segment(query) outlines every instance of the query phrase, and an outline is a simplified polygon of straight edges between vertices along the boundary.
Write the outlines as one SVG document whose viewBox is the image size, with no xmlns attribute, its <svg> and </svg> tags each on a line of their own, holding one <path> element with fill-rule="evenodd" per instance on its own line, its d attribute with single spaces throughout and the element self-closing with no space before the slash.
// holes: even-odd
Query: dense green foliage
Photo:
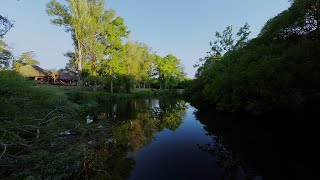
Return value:
<svg viewBox="0 0 320 180">
<path fill-rule="evenodd" d="M 9 65 L 12 58 L 12 54 L 8 47 L 8 46 L 1 38 L 0 36 L 0 69 L 6 69 L 10 66 Z"/>
<path fill-rule="evenodd" d="M 320 5 L 319 0 L 297 0 L 292 2 L 291 7 L 277 16 L 268 21 L 258 37 L 246 42 L 242 40 L 243 46 L 238 48 L 229 44 L 236 44 L 231 36 L 230 28 L 223 32 L 223 36 L 217 33 L 217 43 L 212 44 L 212 52 L 204 59 L 205 61 L 198 71 L 197 76 L 187 91 L 186 89 L 186 95 L 193 100 L 207 101 L 216 105 L 217 109 L 233 111 L 236 110 L 244 110 L 253 113 L 259 113 L 275 109 L 298 110 L 302 110 L 310 105 L 315 105 L 319 103 L 320 76 L 320 68 L 319 64 L 320 54 L 320 30 L 319 26 L 320 12 L 319 14 Z M 221 53 L 216 53 L 219 48 L 226 51 Z M 231 38 L 231 43 L 223 43 L 226 39 L 229 41 Z"/>
</svg>

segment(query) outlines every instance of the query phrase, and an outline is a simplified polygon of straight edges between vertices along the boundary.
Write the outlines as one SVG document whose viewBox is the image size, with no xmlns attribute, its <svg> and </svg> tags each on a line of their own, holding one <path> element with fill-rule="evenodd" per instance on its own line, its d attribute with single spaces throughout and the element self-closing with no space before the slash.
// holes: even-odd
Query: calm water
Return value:
<svg viewBox="0 0 320 180">
<path fill-rule="evenodd" d="M 95 121 L 91 123 L 94 127 L 106 130 L 108 132 L 103 135 L 106 139 L 100 140 L 99 145 L 96 149 L 96 158 L 91 162 L 94 167 L 91 175 L 96 178 L 103 178 L 106 171 L 112 178 L 129 179 L 235 179 L 244 179 L 246 175 L 240 162 L 232 153 L 229 149 L 225 147 L 221 139 L 207 131 L 204 126 L 195 116 L 196 109 L 184 101 L 172 100 L 146 99 L 140 100 L 121 101 L 114 103 L 109 103 L 102 105 L 100 109 L 93 113 Z M 105 155 L 110 152 L 112 155 Z M 105 145 L 100 145 L 102 141 Z"/>
<path fill-rule="evenodd" d="M 166 128 L 161 131 L 156 133 L 153 141 L 149 144 L 141 148 L 135 155 L 136 164 L 131 173 L 130 179 L 200 179 L 219 179 L 227 173 L 224 168 L 217 164 L 218 158 L 205 151 L 202 147 L 207 148 L 215 145 L 215 141 L 209 136 L 201 123 L 197 121 L 193 113 L 195 109 L 186 104 L 185 112 L 185 116 L 178 117 L 182 119 L 181 125 L 176 129 L 170 130 Z"/>
<path fill-rule="evenodd" d="M 252 128 L 246 121 L 237 121 L 238 117 L 228 114 L 221 114 L 209 108 L 201 108 L 197 109 L 182 100 L 141 99 L 102 104 L 95 112 L 90 112 L 93 117 L 92 127 L 100 130 L 96 132 L 96 139 L 88 141 L 93 145 L 94 153 L 88 164 L 91 178 L 138 179 L 238 179 L 299 179 L 306 176 L 308 166 L 303 167 L 306 162 L 302 160 L 302 169 L 297 168 L 294 174 L 290 165 L 294 166 L 300 155 L 296 155 L 293 161 L 290 154 L 287 160 L 282 150 L 281 144 L 271 138 L 270 134 L 276 131 L 260 131 L 261 129 Z M 280 177 L 275 173 L 283 173 Z M 296 148 L 293 153 L 300 150 Z M 301 166 L 300 160 L 297 166 Z"/>
</svg>

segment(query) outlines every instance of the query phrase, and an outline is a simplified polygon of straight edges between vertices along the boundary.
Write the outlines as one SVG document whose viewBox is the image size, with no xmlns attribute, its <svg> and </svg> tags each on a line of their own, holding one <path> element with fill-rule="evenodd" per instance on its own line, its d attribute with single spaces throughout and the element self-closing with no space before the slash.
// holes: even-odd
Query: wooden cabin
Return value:
<svg viewBox="0 0 320 180">
<path fill-rule="evenodd" d="M 59 85 L 76 85 L 78 81 L 78 77 L 76 73 L 69 71 L 47 71 L 35 65 L 27 65 L 21 67 L 17 70 L 21 75 L 31 80 L 36 81 L 39 83 L 47 83 Z"/>
<path fill-rule="evenodd" d="M 59 72 L 58 79 L 57 77 L 58 81 L 56 81 L 60 84 L 67 85 L 76 85 L 78 81 L 78 77 L 77 74 L 69 71 L 62 71 L 64 72 Z"/>
</svg>

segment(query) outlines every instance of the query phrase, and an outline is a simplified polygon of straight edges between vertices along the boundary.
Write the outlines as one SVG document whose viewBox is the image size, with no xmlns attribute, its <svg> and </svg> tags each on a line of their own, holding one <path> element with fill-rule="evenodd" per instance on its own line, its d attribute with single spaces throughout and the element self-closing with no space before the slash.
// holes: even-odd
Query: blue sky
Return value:
<svg viewBox="0 0 320 180">
<path fill-rule="evenodd" d="M 236 30 L 246 22 L 250 24 L 252 33 L 250 37 L 255 37 L 267 20 L 289 7 L 288 0 L 107 0 L 106 8 L 111 8 L 115 10 L 118 16 L 122 16 L 125 19 L 125 23 L 131 32 L 130 39 L 145 43 L 161 56 L 171 53 L 180 58 L 189 77 L 193 77 L 196 70 L 192 67 L 200 58 L 204 57 L 209 49 L 209 41 L 214 41 L 214 32 L 223 30 L 227 25 L 232 25 Z M 62 27 L 55 26 L 50 23 L 50 17 L 45 12 L 45 6 L 50 0 L 1 0 L 0 14 L 6 16 L 15 22 L 15 27 L 5 36 L 5 40 L 11 47 L 16 56 L 27 51 L 34 51 L 42 67 L 59 69 L 64 67 L 68 60 L 62 54 L 73 49 L 72 42 L 69 34 L 65 33 Z"/>
</svg>

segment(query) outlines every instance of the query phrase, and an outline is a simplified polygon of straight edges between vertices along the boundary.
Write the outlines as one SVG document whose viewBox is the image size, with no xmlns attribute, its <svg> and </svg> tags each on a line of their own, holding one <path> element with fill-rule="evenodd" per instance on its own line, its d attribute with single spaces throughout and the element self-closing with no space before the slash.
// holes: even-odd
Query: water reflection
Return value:
<svg viewBox="0 0 320 180">
<path fill-rule="evenodd" d="M 247 171 L 239 158 L 226 146 L 224 141 L 219 130 L 231 132 L 235 132 L 238 127 L 238 124 L 228 124 L 229 129 L 219 129 L 219 122 L 223 123 L 230 117 L 228 116 L 214 112 L 197 110 L 182 100 L 166 99 L 140 99 L 136 100 L 126 100 L 110 103 L 103 104 L 97 108 L 92 109 L 87 112 L 93 120 L 92 124 L 87 124 L 87 136 L 80 139 L 84 143 L 82 147 L 85 151 L 84 156 L 85 162 L 82 176 L 88 179 L 204 179 L 235 179 L 237 180 L 261 178 L 259 171 Z M 224 133 L 223 137 L 228 139 L 228 133 Z M 230 137 L 234 134 L 229 133 Z"/>
<path fill-rule="evenodd" d="M 146 99 L 142 99 L 138 100 L 122 101 L 102 105 L 98 108 L 91 112 L 93 117 L 94 121 L 91 125 L 92 132 L 88 137 L 84 138 L 88 143 L 85 145 L 86 151 L 85 155 L 86 157 L 85 168 L 83 176 L 90 178 L 99 178 L 108 179 L 113 178 L 118 179 L 127 178 L 130 176 L 130 172 L 135 164 L 135 155 L 141 148 L 154 140 L 156 133 L 168 129 L 172 131 L 176 130 L 181 124 L 184 118 L 187 106 L 184 101 L 170 100 Z"/>
<path fill-rule="evenodd" d="M 314 126 L 309 119 L 306 120 L 309 116 L 305 114 L 298 115 L 285 113 L 281 114 L 270 114 L 259 118 L 246 115 L 241 115 L 234 113 L 223 113 L 215 111 L 213 107 L 209 107 L 206 105 L 197 105 L 198 110 L 193 111 L 195 116 L 204 126 L 209 135 L 215 135 L 222 136 L 225 143 L 229 145 L 233 152 L 238 155 L 245 166 L 247 176 L 251 179 L 318 179 L 318 159 L 319 149 L 316 142 L 320 139 L 318 137 L 319 130 L 318 126 Z M 311 120 L 316 121 L 319 118 Z"/>
<path fill-rule="evenodd" d="M 203 151 L 208 153 L 216 158 L 216 164 L 220 167 L 221 171 L 223 171 L 221 179 L 235 179 L 233 180 L 247 179 L 248 177 L 245 172 L 245 170 L 239 158 L 233 154 L 231 150 L 227 148 L 223 142 L 222 137 L 219 137 L 213 134 L 211 135 L 207 134 L 212 138 L 212 143 L 204 144 L 199 144 L 197 145 L 199 149 Z"/>
<path fill-rule="evenodd" d="M 239 142 L 234 142 L 241 146 L 247 146 L 240 139 L 238 134 L 242 134 L 243 130 L 243 126 L 239 126 L 238 121 L 239 117 L 233 115 L 235 114 L 217 112 L 217 111 L 209 107 L 205 107 L 201 106 L 194 110 L 193 114 L 194 114 L 196 119 L 200 121 L 204 126 L 204 128 L 207 132 L 207 136 L 211 137 L 213 144 L 199 145 L 199 148 L 217 158 L 216 162 L 219 166 L 224 171 L 222 179 L 251 179 L 258 180 L 263 179 L 258 169 L 250 164 L 246 164 L 246 167 L 243 163 L 244 161 L 238 155 L 239 151 L 232 152 L 231 148 L 226 144 L 230 144 L 230 141 L 226 142 L 225 143 L 224 138 L 228 140 L 231 138 L 235 139 Z M 249 149 L 245 149 L 249 151 L 246 153 L 250 153 Z"/>
</svg>

